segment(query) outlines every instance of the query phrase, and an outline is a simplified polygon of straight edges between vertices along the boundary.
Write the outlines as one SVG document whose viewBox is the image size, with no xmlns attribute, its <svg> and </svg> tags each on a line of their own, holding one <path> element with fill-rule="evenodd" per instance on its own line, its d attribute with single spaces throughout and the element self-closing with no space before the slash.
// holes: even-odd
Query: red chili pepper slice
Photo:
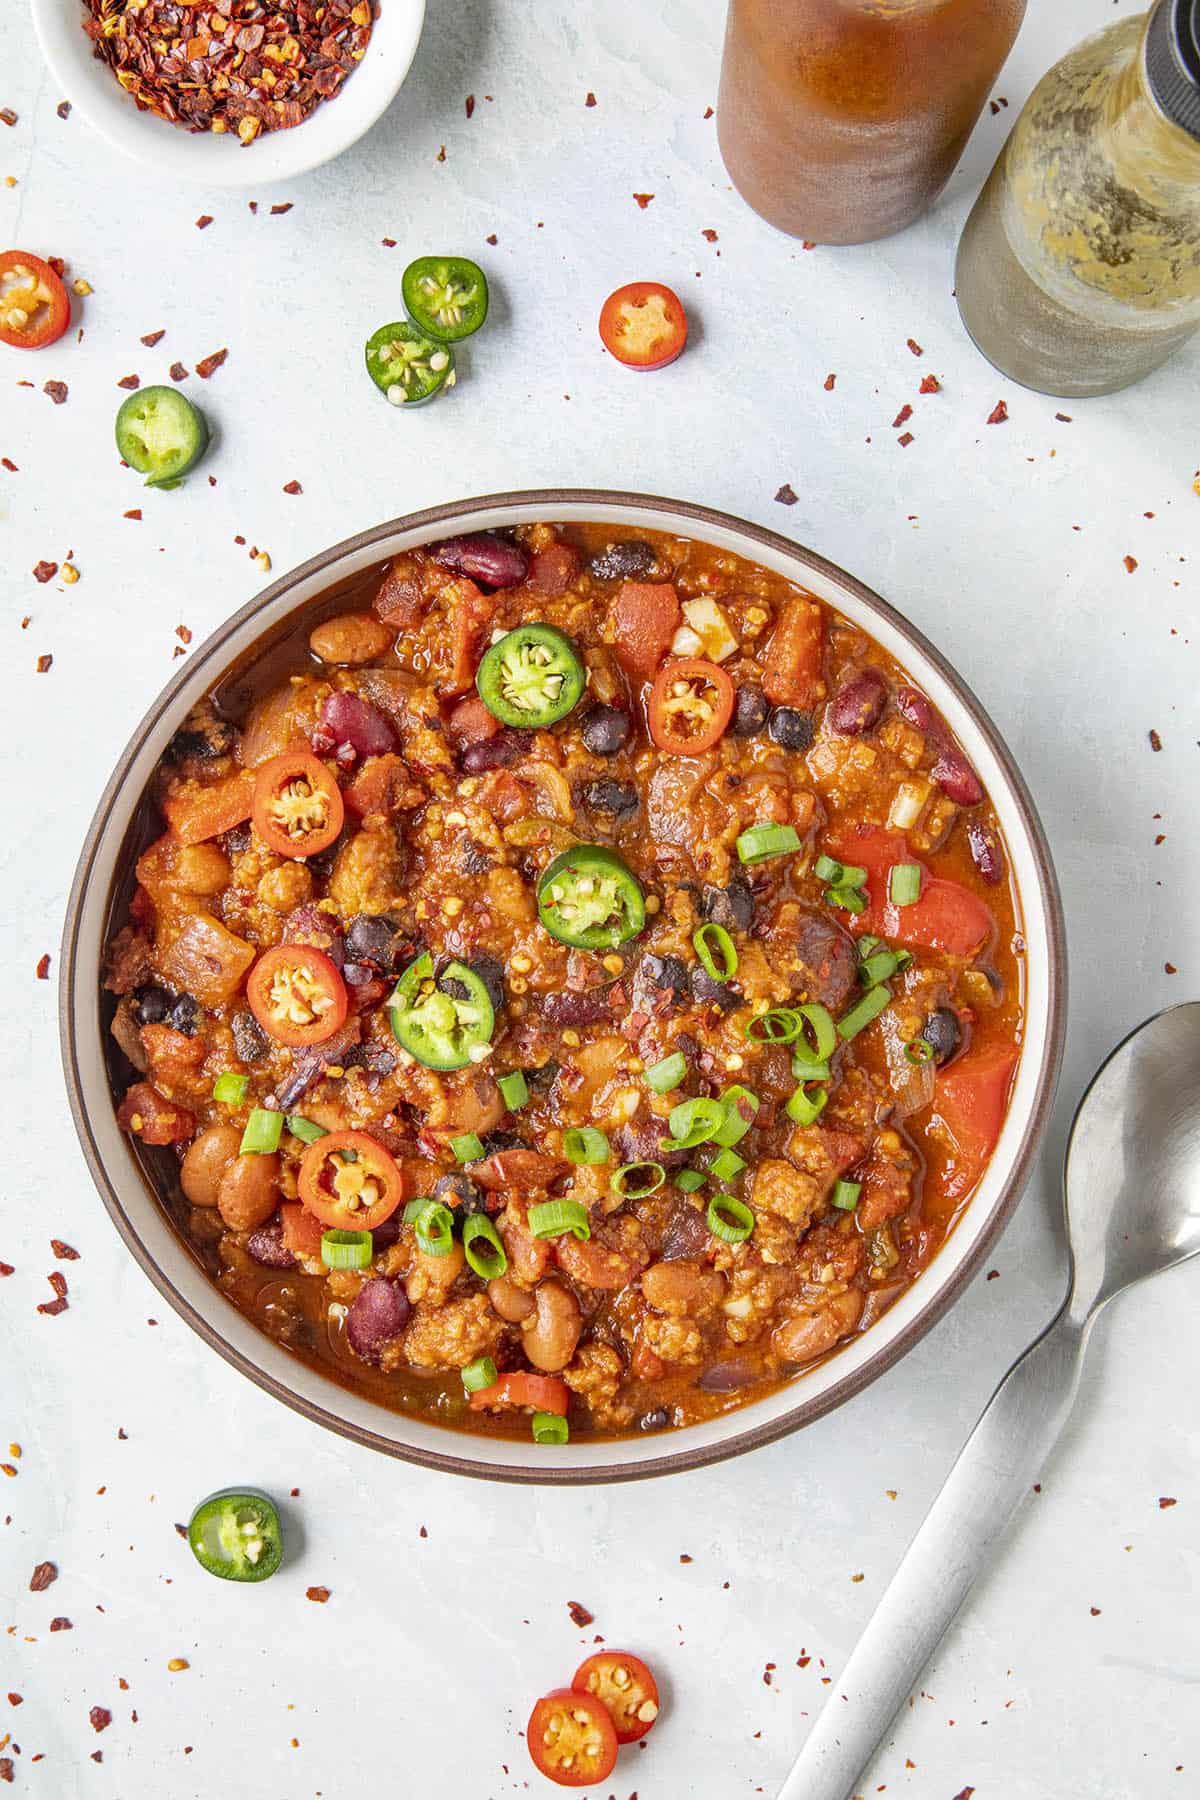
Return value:
<svg viewBox="0 0 1200 1800">
<path fill-rule="evenodd" d="M 605 301 L 599 318 L 599 332 L 604 345 L 616 359 L 631 368 L 651 370 L 667 366 L 681 354 L 687 341 L 688 327 L 686 312 L 680 299 L 668 286 L 652 282 L 634 282 L 618 288 Z"/>
<path fill-rule="evenodd" d="M 653 1728 L 661 1708 L 656 1681 L 649 1667 L 639 1658 L 623 1651 L 605 1651 L 590 1656 L 582 1663 L 572 1679 L 572 1689 L 577 1693 L 586 1693 L 602 1701 L 612 1717 L 619 1744 L 628 1744 L 639 1740 Z"/>
<path fill-rule="evenodd" d="M 62 280 L 48 262 L 22 250 L 0 252 L 0 342 L 18 349 L 34 350 L 50 345 L 61 337 L 70 323 L 70 301 Z"/>
<path fill-rule="evenodd" d="M 251 970 L 247 985 L 247 999 L 258 1022 L 277 1043 L 292 1047 L 317 1045 L 332 1037 L 344 1023 L 348 1012 L 348 994 L 340 972 L 328 956 L 309 944 L 283 944 L 264 953 Z"/>
<path fill-rule="evenodd" d="M 291 858 L 305 858 L 326 849 L 340 834 L 344 819 L 344 805 L 338 784 L 325 766 L 309 752 L 293 750 L 273 757 L 259 767 L 255 774 L 252 818 L 259 835 L 274 853 Z"/>
<path fill-rule="evenodd" d="M 503 1407 L 523 1408 L 566 1416 L 570 1396 L 566 1383 L 558 1376 L 513 1371 L 503 1375 L 489 1387 L 477 1390 L 471 1394 L 469 1402 L 471 1410 L 485 1410 Z"/>
<path fill-rule="evenodd" d="M 365 1132 L 349 1130 L 325 1135 L 308 1146 L 301 1161 L 298 1178 L 299 1194 L 304 1205 L 326 1228 L 358 1231 L 374 1229 L 393 1214 L 405 1196 L 404 1173 L 386 1148 Z"/>
<path fill-rule="evenodd" d="M 712 747 L 726 731 L 735 705 L 735 688 L 732 679 L 721 667 L 704 659 L 686 658 L 669 661 L 657 675 L 649 697 L 648 718 L 650 734 L 658 748 L 672 754 L 697 755 Z"/>
<path fill-rule="evenodd" d="M 599 1700 L 568 1688 L 553 1691 L 536 1702 L 527 1727 L 527 1744 L 536 1769 L 558 1785 L 581 1788 L 605 1780 L 614 1768 L 618 1751 L 618 1738 L 610 1714 Z"/>
</svg>

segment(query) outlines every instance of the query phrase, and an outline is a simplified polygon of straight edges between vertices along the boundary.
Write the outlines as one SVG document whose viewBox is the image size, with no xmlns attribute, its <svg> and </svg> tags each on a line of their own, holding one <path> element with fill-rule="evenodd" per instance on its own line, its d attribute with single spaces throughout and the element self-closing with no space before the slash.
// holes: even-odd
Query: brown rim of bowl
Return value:
<svg viewBox="0 0 1200 1800">
<path fill-rule="evenodd" d="M 872 589 L 824 557 L 773 531 L 704 505 L 639 493 L 583 488 L 521 490 L 470 498 L 415 512 L 356 534 L 283 575 L 223 623 L 159 694 L 128 742 L 101 797 L 81 853 L 65 914 L 59 994 L 60 1044 L 71 1112 L 88 1168 L 117 1231 L 158 1292 L 211 1348 L 263 1390 L 309 1420 L 353 1441 L 423 1467 L 507 1483 L 562 1486 L 593 1485 L 676 1474 L 729 1459 L 786 1436 L 845 1403 L 893 1366 L 941 1319 L 969 1284 L 1016 1208 L 1048 1122 L 1062 1057 L 1066 1020 L 1067 961 L 1062 903 L 1046 837 L 1030 792 L 1006 744 L 970 687 L 922 633 Z M 715 1445 L 666 1453 L 653 1459 L 595 1468 L 540 1470 L 534 1465 L 504 1466 L 394 1443 L 292 1392 L 236 1351 L 178 1290 L 141 1242 L 99 1154 L 83 1104 L 72 1007 L 80 917 L 94 859 L 128 770 L 145 736 L 171 706 L 180 687 L 219 655 L 230 637 L 263 608 L 339 559 L 402 532 L 428 530 L 431 537 L 465 514 L 533 506 L 549 520 L 562 505 L 616 507 L 670 513 L 697 526 L 732 531 L 849 588 L 866 609 L 884 619 L 929 659 L 967 710 L 1005 773 L 1035 860 L 1048 941 L 1046 1041 L 1029 1120 L 1003 1187 L 971 1252 L 907 1328 L 860 1367 L 809 1401 L 800 1396 L 788 1414 Z"/>
</svg>

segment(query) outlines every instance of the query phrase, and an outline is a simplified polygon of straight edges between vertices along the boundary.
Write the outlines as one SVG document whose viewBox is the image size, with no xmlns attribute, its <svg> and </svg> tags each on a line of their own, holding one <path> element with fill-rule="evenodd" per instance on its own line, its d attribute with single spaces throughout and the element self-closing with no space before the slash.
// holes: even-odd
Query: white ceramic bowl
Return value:
<svg viewBox="0 0 1200 1800">
<path fill-rule="evenodd" d="M 581 1483 L 663 1474 L 715 1461 L 780 1437 L 835 1407 L 892 1365 L 943 1314 L 973 1275 L 1016 1204 L 1050 1112 L 1064 1034 L 1066 974 L 1061 905 L 1044 835 L 1026 787 L 1007 749 L 972 694 L 927 641 L 882 599 L 834 565 L 772 532 L 703 507 L 653 497 L 588 490 L 546 490 L 465 500 L 390 522 L 334 547 L 272 584 L 195 651 L 138 726 L 101 799 L 79 863 L 66 920 L 60 994 L 61 1041 L 71 1105 L 84 1154 L 115 1225 L 164 1298 L 222 1355 L 267 1391 L 322 1425 L 390 1454 L 446 1470 L 511 1481 Z M 191 705 L 272 629 L 335 586 L 416 545 L 457 533 L 540 521 L 599 521 L 633 530 L 655 528 L 709 542 L 764 565 L 805 587 L 865 629 L 904 666 L 942 712 L 980 773 L 1002 825 L 1022 904 L 1027 976 L 1022 1057 L 1008 1115 L 992 1161 L 965 1214 L 929 1268 L 870 1329 L 825 1362 L 766 1397 L 708 1422 L 646 1438 L 534 1447 L 515 1440 L 461 1434 L 385 1408 L 348 1390 L 286 1353 L 224 1298 L 190 1253 L 155 1196 L 132 1141 L 117 1127 L 106 1064 L 107 1037 L 98 977 L 113 904 L 126 889 L 144 791 L 166 746 Z"/>
<path fill-rule="evenodd" d="M 216 187 L 251 188 L 298 176 L 331 160 L 363 136 L 394 99 L 413 61 L 424 21 L 425 0 L 384 0 L 363 60 L 333 99 L 321 103 L 298 127 L 266 133 L 245 147 L 232 134 L 191 133 L 139 108 L 117 80 L 111 66 L 94 55 L 92 41 L 82 29 L 84 10 L 79 0 L 32 0 L 34 22 L 42 51 L 60 90 L 105 139 L 161 176 Z"/>
</svg>

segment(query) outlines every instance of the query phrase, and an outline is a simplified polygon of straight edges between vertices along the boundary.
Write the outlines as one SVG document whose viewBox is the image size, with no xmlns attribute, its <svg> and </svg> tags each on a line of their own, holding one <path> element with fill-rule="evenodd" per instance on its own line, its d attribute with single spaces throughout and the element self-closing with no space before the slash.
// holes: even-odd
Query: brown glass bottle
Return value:
<svg viewBox="0 0 1200 1800">
<path fill-rule="evenodd" d="M 1027 0 L 730 0 L 718 106 L 719 143 L 727 169 L 743 198 L 770 223 L 793 236 L 828 244 L 862 243 L 897 232 L 921 215 L 936 200 L 952 171 L 1023 20 Z"/>
</svg>

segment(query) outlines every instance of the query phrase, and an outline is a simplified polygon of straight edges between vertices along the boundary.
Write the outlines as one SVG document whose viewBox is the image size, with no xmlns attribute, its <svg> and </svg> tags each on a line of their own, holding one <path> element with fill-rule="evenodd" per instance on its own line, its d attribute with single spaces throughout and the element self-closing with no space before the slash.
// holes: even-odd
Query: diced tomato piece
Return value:
<svg viewBox="0 0 1200 1800">
<path fill-rule="evenodd" d="M 283 1245 L 295 1255 L 304 1258 L 319 1258 L 321 1253 L 321 1243 L 324 1227 L 319 1219 L 301 1203 L 286 1203 L 280 1207 Z"/>
<path fill-rule="evenodd" d="M 374 815 L 390 816 L 400 810 L 411 809 L 420 805 L 426 797 L 425 790 L 414 782 L 403 758 L 393 752 L 367 758 L 352 783 L 347 786 L 342 796 L 347 810 L 359 817 Z"/>
<path fill-rule="evenodd" d="M 196 1119 L 191 1112 L 169 1100 L 147 1082 L 138 1082 L 129 1089 L 118 1110 L 117 1119 L 120 1127 L 150 1145 L 161 1145 L 189 1140 L 196 1132 Z"/>
<path fill-rule="evenodd" d="M 867 869 L 868 910 L 853 921 L 855 931 L 881 935 L 898 946 L 927 948 L 951 955 L 968 957 L 974 955 L 988 939 L 993 928 L 992 916 L 982 898 L 961 884 L 934 875 L 910 853 L 904 835 L 877 827 L 847 834 L 828 850 L 838 860 Z M 915 862 L 922 871 L 920 898 L 909 906 L 894 906 L 889 897 L 891 869 L 898 864 Z"/>
<path fill-rule="evenodd" d="M 456 743 L 463 746 L 490 740 L 501 730 L 501 723 L 476 693 L 459 702 L 452 710 L 447 721 L 447 732 Z"/>
<path fill-rule="evenodd" d="M 616 655 L 627 676 L 635 683 L 652 682 L 683 619 L 678 596 L 673 584 L 625 581 L 613 605 L 611 617 Z"/>
<path fill-rule="evenodd" d="M 578 571 L 580 563 L 579 553 L 573 546 L 559 543 L 537 552 L 532 557 L 525 585 L 531 592 L 548 597 L 558 597 L 568 591 Z"/>
<path fill-rule="evenodd" d="M 163 811 L 176 838 L 185 845 L 199 843 L 233 828 L 251 817 L 253 805 L 254 775 L 249 769 L 242 769 L 214 783 L 206 784 L 193 780 L 181 782 L 170 789 L 163 800 Z"/>
<path fill-rule="evenodd" d="M 602 1701 L 591 1695 L 561 1688 L 536 1701 L 527 1728 L 527 1743 L 535 1768 L 553 1782 L 566 1787 L 586 1787 L 606 1780 L 615 1765 L 619 1744 L 612 1718 Z"/>
<path fill-rule="evenodd" d="M 658 1380 L 665 1372 L 666 1364 L 650 1346 L 639 1340 L 635 1345 L 631 1359 L 632 1372 L 640 1380 Z"/>
<path fill-rule="evenodd" d="M 650 1731 L 659 1716 L 660 1699 L 655 1677 L 644 1661 L 624 1651 L 602 1651 L 587 1658 L 577 1670 L 572 1680 L 573 1691 L 592 1695 L 603 1703 L 612 1717 L 619 1744 L 623 1745 L 638 1741 Z"/>
<path fill-rule="evenodd" d="M 496 1383 L 472 1393 L 469 1403 L 472 1410 L 511 1407 L 567 1415 L 570 1395 L 566 1383 L 558 1376 L 532 1373 L 525 1371 L 512 1371 L 499 1377 Z"/>
<path fill-rule="evenodd" d="M 795 596 L 786 602 L 768 645 L 764 661 L 763 691 L 771 704 L 809 710 L 826 695 L 826 684 L 823 677 L 824 640 L 822 610 L 817 601 Z"/>
<path fill-rule="evenodd" d="M 953 1144 L 954 1158 L 945 1176 L 944 1191 L 949 1200 L 958 1200 L 971 1191 L 979 1180 L 999 1138 L 1007 1109 L 1009 1092 L 1019 1052 L 1007 1046 L 997 1046 L 964 1055 L 937 1077 L 933 1107 L 933 1122 L 940 1125 Z"/>
<path fill-rule="evenodd" d="M 545 1188 L 568 1167 L 562 1160 L 531 1149 L 519 1147 L 498 1152 L 471 1166 L 471 1178 L 488 1190 Z"/>
<path fill-rule="evenodd" d="M 373 602 L 374 610 L 381 621 L 399 630 L 411 629 L 419 623 L 429 605 L 422 583 L 419 565 L 412 556 L 402 555 L 394 559 L 385 572 L 383 580 Z"/>
<path fill-rule="evenodd" d="M 438 683 L 440 691 L 452 695 L 464 693 L 474 682 L 480 637 L 491 622 L 499 604 L 499 594 L 485 594 L 470 580 L 461 578 L 447 585 L 442 598 L 450 608 L 451 628 L 451 660 L 447 677 Z"/>
<path fill-rule="evenodd" d="M 161 1023 L 149 1023 L 140 1028 L 140 1037 L 151 1071 L 166 1078 L 169 1084 L 172 1078 L 178 1078 L 203 1062 L 207 1053 L 207 1044 L 200 1034 L 189 1036 Z"/>
</svg>

